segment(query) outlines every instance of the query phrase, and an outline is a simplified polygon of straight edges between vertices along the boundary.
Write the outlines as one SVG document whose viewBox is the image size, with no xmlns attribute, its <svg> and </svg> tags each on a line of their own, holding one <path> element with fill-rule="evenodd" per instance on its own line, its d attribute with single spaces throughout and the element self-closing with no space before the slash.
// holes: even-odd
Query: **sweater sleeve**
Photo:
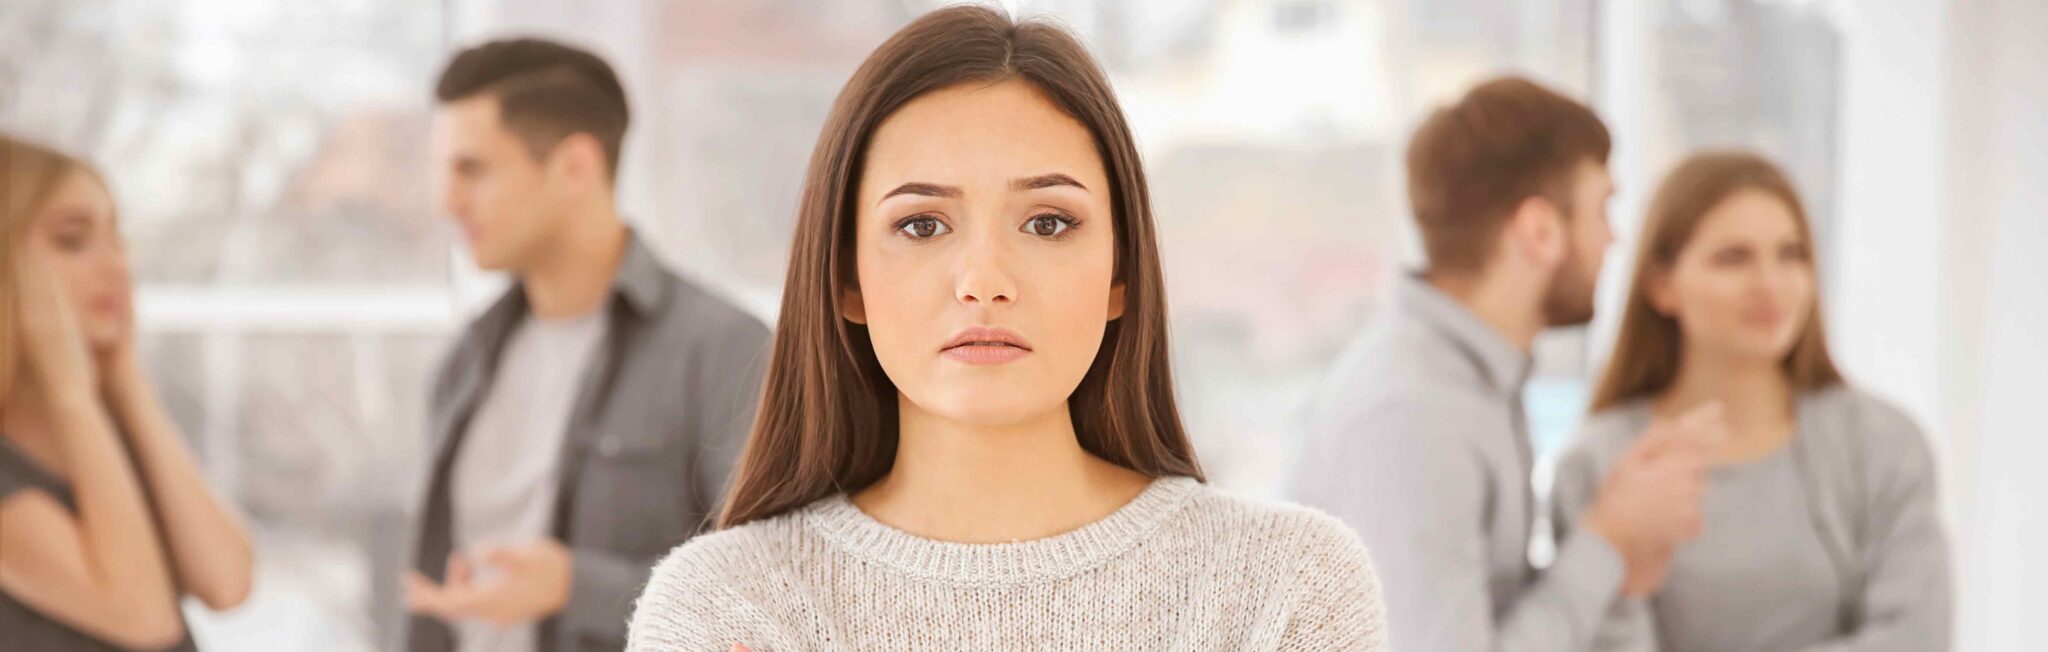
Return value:
<svg viewBox="0 0 2048 652">
<path fill-rule="evenodd" d="M 1622 444 L 1609 441 L 1614 435 L 1596 430 L 1589 433 L 1581 433 L 1576 442 L 1559 460 L 1555 470 L 1551 495 L 1552 521 L 1555 539 L 1560 542 L 1582 537 L 1594 537 L 1599 535 L 1585 530 L 1580 518 L 1590 506 L 1601 482 L 1609 470 L 1609 461 L 1615 454 L 1611 448 Z M 1654 624 L 1648 600 L 1617 595 L 1608 607 L 1604 618 L 1598 625 L 1590 648 L 1598 652 L 1655 652 Z"/>
<path fill-rule="evenodd" d="M 1487 436 L 1504 436 L 1499 425 L 1476 417 L 1458 404 L 1421 397 L 1348 406 L 1312 430 L 1293 481 L 1291 497 L 1327 511 L 1357 530 L 1379 562 L 1386 589 L 1391 635 L 1400 650 L 1416 652 L 1560 652 L 1586 649 L 1621 584 L 1625 570 L 1619 553 L 1597 536 L 1580 536 L 1561 543 L 1556 562 L 1503 611 L 1494 608 L 1487 543 L 1488 483 L 1513 479 L 1495 478 L 1470 441 Z"/>
<path fill-rule="evenodd" d="M 772 621 L 745 597 L 734 577 L 742 574 L 745 555 L 757 553 L 738 532 L 729 531 L 702 536 L 677 548 L 655 567 L 643 592 L 635 603 L 628 627 L 626 651 L 633 652 L 726 652 L 738 643 L 758 652 L 803 649 L 794 642 L 777 637 Z"/>
<path fill-rule="evenodd" d="M 1853 597 L 1856 626 L 1847 636 L 1807 648 L 1801 652 L 1841 652 L 1946 651 L 1951 643 L 1951 613 L 1949 551 L 1939 518 L 1935 462 L 1924 434 L 1908 416 L 1873 399 L 1864 398 L 1857 407 L 1856 427 L 1869 429 L 1864 481 L 1870 490 L 1865 498 L 1857 556 L 1866 574 L 1861 594 Z"/>
<path fill-rule="evenodd" d="M 1298 551 L 1300 562 L 1295 578 L 1296 609 L 1289 620 L 1277 650 L 1355 650 L 1367 652 L 1383 652 L 1388 649 L 1384 607 L 1375 568 L 1364 546 L 1356 535 L 1334 518 L 1310 512 Z"/>
</svg>

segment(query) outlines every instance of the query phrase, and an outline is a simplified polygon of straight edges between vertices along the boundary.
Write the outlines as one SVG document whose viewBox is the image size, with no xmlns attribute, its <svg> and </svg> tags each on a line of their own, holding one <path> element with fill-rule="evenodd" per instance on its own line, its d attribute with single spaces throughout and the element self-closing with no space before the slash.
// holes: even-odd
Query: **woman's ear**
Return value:
<svg viewBox="0 0 2048 652">
<path fill-rule="evenodd" d="M 850 286 L 842 291 L 841 312 L 843 318 L 856 324 L 867 325 L 863 295 L 858 288 Z"/>
<path fill-rule="evenodd" d="M 1123 282 L 1119 281 L 1113 283 L 1109 296 L 1106 321 L 1116 321 L 1124 314 L 1125 308 L 1126 287 Z"/>
<path fill-rule="evenodd" d="M 1646 270 L 1645 289 L 1647 303 L 1654 312 L 1667 318 L 1676 319 L 1676 299 L 1671 284 L 1669 271 L 1659 266 L 1652 266 Z"/>
</svg>

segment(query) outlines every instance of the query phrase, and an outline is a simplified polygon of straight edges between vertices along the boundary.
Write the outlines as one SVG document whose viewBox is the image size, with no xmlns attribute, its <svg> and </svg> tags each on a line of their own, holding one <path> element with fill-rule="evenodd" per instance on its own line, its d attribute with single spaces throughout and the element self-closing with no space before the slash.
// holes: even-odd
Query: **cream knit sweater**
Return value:
<svg viewBox="0 0 2048 652">
<path fill-rule="evenodd" d="M 1264 504 L 1223 494 L 1189 478 L 1158 479 L 1129 504 L 1104 519 L 1074 531 L 1043 539 L 1005 544 L 961 544 L 919 538 L 873 520 L 841 494 L 791 513 L 698 538 L 675 549 L 655 570 L 631 617 L 629 651 L 727 651 L 737 642 L 759 652 L 810 650 L 1386 650 L 1383 609 L 1374 570 L 1360 541 L 1338 521 L 1305 508 Z"/>
</svg>

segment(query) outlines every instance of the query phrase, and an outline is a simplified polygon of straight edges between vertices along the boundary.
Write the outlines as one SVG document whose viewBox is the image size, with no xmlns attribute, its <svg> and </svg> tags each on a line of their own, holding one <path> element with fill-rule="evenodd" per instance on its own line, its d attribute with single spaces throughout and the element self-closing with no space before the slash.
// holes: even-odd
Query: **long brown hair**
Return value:
<svg viewBox="0 0 2048 652">
<path fill-rule="evenodd" d="M 1703 152 L 1689 157 L 1665 177 L 1652 200 L 1645 220 L 1619 333 L 1590 408 L 1597 412 L 1634 398 L 1653 395 L 1669 387 L 1679 372 L 1682 338 L 1678 322 L 1652 308 L 1648 290 L 1655 276 L 1668 273 L 1680 251 L 1690 241 L 1703 217 L 1726 199 L 1742 190 L 1762 191 L 1782 201 L 1792 212 L 1798 230 L 1809 251 L 1812 246 L 1812 231 L 1801 200 L 1787 176 L 1773 163 L 1753 153 L 1735 151 Z M 1795 390 L 1817 389 L 1842 382 L 1842 378 L 1828 351 L 1820 301 L 1812 301 L 1798 339 L 1780 364 Z"/>
<path fill-rule="evenodd" d="M 1117 279 L 1125 285 L 1127 306 L 1120 319 L 1110 322 L 1095 360 L 1069 400 L 1071 418 L 1082 448 L 1106 460 L 1145 474 L 1203 476 L 1179 417 L 1169 368 L 1165 301 L 1148 191 L 1133 138 L 1105 75 L 1076 38 L 1058 26 L 1038 21 L 1015 21 L 995 9 L 958 5 L 921 16 L 886 41 L 860 66 L 836 100 L 813 153 L 800 202 L 779 318 L 760 408 L 719 522 L 725 528 L 777 515 L 838 492 L 864 489 L 892 469 L 897 445 L 897 390 L 880 367 L 864 327 L 841 318 L 842 289 L 852 284 L 854 200 L 868 144 L 880 122 L 913 98 L 958 84 L 1022 79 L 1091 131 L 1110 179 L 1117 251 Z"/>
<path fill-rule="evenodd" d="M 54 150 L 0 134 L 0 397 L 6 396 L 21 361 L 23 345 L 17 341 L 21 337 L 19 323 L 21 311 L 16 291 L 16 266 L 25 263 L 16 259 L 26 240 L 28 228 L 37 214 L 66 179 L 75 172 L 94 173 L 83 162 Z"/>
</svg>

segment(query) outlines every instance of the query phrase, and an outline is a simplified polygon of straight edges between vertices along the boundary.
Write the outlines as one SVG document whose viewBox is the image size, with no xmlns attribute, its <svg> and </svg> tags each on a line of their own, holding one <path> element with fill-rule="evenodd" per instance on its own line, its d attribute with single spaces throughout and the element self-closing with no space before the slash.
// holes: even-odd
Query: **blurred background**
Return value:
<svg viewBox="0 0 2048 652">
<path fill-rule="evenodd" d="M 1295 417 L 1330 359 L 1376 310 L 1385 280 L 1418 257 L 1405 213 L 1399 154 L 1417 117 L 1488 75 L 1519 72 L 1589 100 L 1615 131 L 1616 227 L 1601 304 L 1612 314 L 1647 193 L 1668 165 L 1700 146 L 1739 146 L 1765 151 L 1794 174 L 1817 224 L 1824 300 L 1836 352 L 1852 380 L 1904 406 L 1934 438 L 1957 567 L 1957 650 L 2048 649 L 2030 608 L 2048 605 L 2048 565 L 2027 563 L 2048 541 L 2031 503 L 2048 494 L 2048 430 L 2037 408 L 2048 387 L 2048 74 L 2048 3 L 2021 0 L 1046 0 L 1000 3 L 1019 14 L 1055 16 L 1082 35 L 1111 74 L 1147 160 L 1166 263 L 1184 415 L 1218 484 L 1250 494 L 1275 495 L 1296 442 Z M 85 155 L 109 173 L 136 268 L 145 355 L 213 482 L 252 518 L 261 564 L 252 600 L 234 613 L 190 612 L 195 636 L 210 650 L 375 650 L 393 625 L 403 539 L 425 471 L 425 377 L 457 327 L 504 283 L 473 271 L 437 201 L 426 146 L 433 77 L 456 48 L 501 35 L 534 34 L 566 39 L 604 54 L 623 75 L 635 111 L 619 182 L 624 213 L 676 268 L 772 321 L 805 161 L 832 97 L 862 58 L 900 25 L 941 3 L 918 0 L 441 0 L 8 0 L 0 5 L 0 127 Z M 1540 452 L 1553 455 L 1572 432 L 1613 323 L 1545 335 L 1529 397 Z"/>
</svg>

